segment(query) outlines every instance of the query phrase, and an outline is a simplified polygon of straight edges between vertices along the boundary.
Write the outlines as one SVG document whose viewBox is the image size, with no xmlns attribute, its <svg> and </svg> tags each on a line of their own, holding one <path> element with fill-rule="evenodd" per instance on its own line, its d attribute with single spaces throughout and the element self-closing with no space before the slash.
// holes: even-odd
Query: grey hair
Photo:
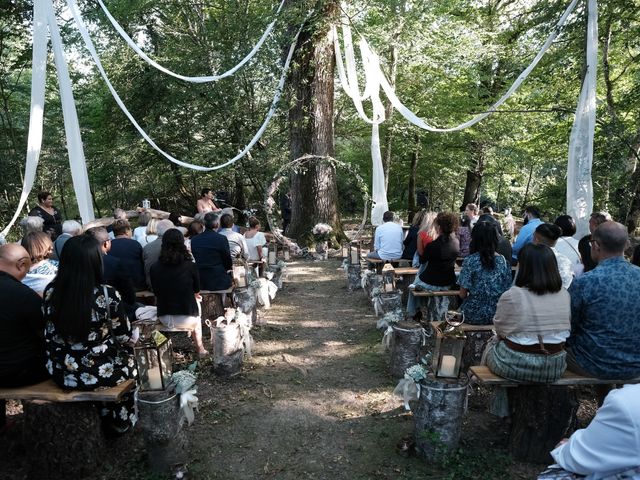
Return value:
<svg viewBox="0 0 640 480">
<path fill-rule="evenodd" d="M 44 219 L 38 216 L 27 216 L 21 220 L 20 224 L 23 230 L 23 234 L 25 235 L 30 232 L 43 232 Z"/>
<path fill-rule="evenodd" d="M 73 236 L 78 235 L 82 232 L 82 225 L 78 222 L 74 220 L 65 220 L 62 225 L 62 232 Z"/>
<path fill-rule="evenodd" d="M 173 223 L 169 220 L 168 219 L 164 219 L 159 221 L 156 228 L 158 237 L 162 237 L 166 231 L 170 229 L 175 227 Z"/>
<path fill-rule="evenodd" d="M 120 208 L 115 208 L 113 211 L 113 215 L 114 219 L 127 219 L 127 216 L 126 211 Z"/>
</svg>

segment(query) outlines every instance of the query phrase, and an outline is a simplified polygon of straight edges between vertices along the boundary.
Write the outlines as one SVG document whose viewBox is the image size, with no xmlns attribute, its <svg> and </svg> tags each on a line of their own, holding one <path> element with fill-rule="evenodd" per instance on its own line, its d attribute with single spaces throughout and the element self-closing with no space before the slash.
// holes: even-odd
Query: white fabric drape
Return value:
<svg viewBox="0 0 640 480">
<path fill-rule="evenodd" d="M 43 120 L 45 93 L 47 50 L 47 20 L 43 1 L 34 1 L 33 31 L 32 72 L 30 115 L 25 169 L 21 196 L 15 213 L 8 225 L 3 230 L 1 235 L 6 236 L 20 214 L 27 201 L 34 184 L 42 144 L 43 130 Z"/>
<path fill-rule="evenodd" d="M 52 0 L 45 0 L 47 20 L 51 37 L 51 41 L 58 78 L 67 144 L 71 174 L 80 215 L 84 224 L 95 220 L 86 162 L 84 154 L 77 113 L 67 64 L 64 55 L 62 41 L 58 27 Z"/>
<path fill-rule="evenodd" d="M 581 91 L 570 138 L 568 167 L 567 172 L 567 213 L 575 219 L 577 230 L 574 238 L 580 238 L 589 233 L 588 224 L 590 214 L 593 208 L 593 189 L 591 175 L 593 156 L 593 143 L 595 130 L 596 110 L 596 80 L 598 56 L 597 0 L 588 0 L 587 48 L 586 57 L 587 68 Z"/>
<path fill-rule="evenodd" d="M 259 140 L 263 134 L 267 127 L 269 122 L 273 116 L 282 93 L 288 69 L 304 22 L 299 29 L 290 48 L 271 106 L 263 123 L 253 138 L 241 152 L 231 159 L 221 164 L 211 167 L 206 167 L 193 164 L 177 159 L 160 148 L 148 135 L 138 123 L 126 107 L 115 89 L 109 80 L 99 58 L 93 43 L 77 6 L 75 0 L 67 0 L 67 3 L 86 46 L 90 53 L 102 77 L 119 107 L 147 143 L 159 153 L 170 161 L 180 166 L 199 171 L 211 171 L 223 168 L 232 164 L 244 157 Z"/>
<path fill-rule="evenodd" d="M 225 72 L 217 75 L 207 76 L 186 76 L 175 73 L 156 62 L 152 59 L 134 42 L 108 10 L 101 0 L 97 0 L 106 16 L 116 30 L 129 46 L 133 50 L 145 61 L 150 65 L 162 72 L 181 80 L 193 83 L 203 83 L 214 82 L 227 77 L 231 76 L 253 58 L 259 50 L 273 29 L 276 22 L 277 18 L 270 23 L 257 43 L 253 48 L 236 66 Z M 285 0 L 282 0 L 275 14 L 277 17 L 283 7 Z"/>
</svg>

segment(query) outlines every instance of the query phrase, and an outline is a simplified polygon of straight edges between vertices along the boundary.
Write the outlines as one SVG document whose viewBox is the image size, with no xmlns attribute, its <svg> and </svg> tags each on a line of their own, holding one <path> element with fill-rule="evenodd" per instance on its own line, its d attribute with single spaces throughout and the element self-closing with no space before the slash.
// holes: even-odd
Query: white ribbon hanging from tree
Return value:
<svg viewBox="0 0 640 480">
<path fill-rule="evenodd" d="M 52 0 L 45 0 L 47 12 L 47 22 L 49 27 L 54 58 L 58 74 L 58 79 L 64 122 L 70 166 L 75 194 L 82 222 L 87 223 L 95 220 L 86 162 L 84 154 L 78 118 L 68 68 L 64 54 L 62 41 L 58 27 Z"/>
<path fill-rule="evenodd" d="M 254 57 L 274 28 L 277 18 L 270 23 L 257 43 L 253 48 L 237 65 L 225 72 L 217 75 L 207 76 L 186 76 L 178 74 L 164 67 L 152 59 L 134 42 L 109 11 L 102 1 L 98 0 L 99 5 L 114 28 L 131 48 L 145 61 L 150 65 L 162 72 L 181 80 L 193 83 L 202 83 L 215 82 L 221 79 L 231 76 Z M 285 0 L 282 0 L 275 14 L 276 18 L 283 7 Z"/>
<path fill-rule="evenodd" d="M 67 3 L 86 46 L 90 53 L 102 77 L 119 107 L 147 143 L 159 153 L 170 161 L 180 166 L 199 171 L 211 171 L 220 169 L 230 165 L 243 158 L 260 139 L 274 114 L 282 93 L 288 70 L 300 33 L 306 21 L 300 27 L 290 47 L 276 91 L 275 95 L 265 119 L 262 125 L 252 139 L 243 150 L 231 159 L 221 164 L 211 167 L 206 167 L 193 164 L 180 160 L 167 153 L 156 144 L 141 127 L 126 107 L 115 89 L 109 80 L 98 56 L 97 52 L 82 18 L 81 14 L 74 0 L 67 0 Z"/>
<path fill-rule="evenodd" d="M 587 68 L 581 91 L 570 138 L 568 167 L 567 172 L 567 213 L 575 219 L 577 230 L 574 238 L 580 238 L 589 233 L 588 224 L 590 214 L 593 208 L 593 189 L 591 175 L 596 115 L 596 80 L 598 56 L 598 13 L 596 0 L 588 0 L 587 46 L 586 53 Z"/>
<path fill-rule="evenodd" d="M 35 0 L 33 14 L 33 40 L 32 63 L 31 97 L 29 127 L 27 144 L 26 163 L 21 194 L 16 211 L 8 225 L 2 230 L 2 235 L 6 236 L 19 216 L 27 201 L 35 180 L 38 163 L 42 145 L 44 104 L 45 97 L 47 51 L 47 22 L 44 2 Z"/>
</svg>

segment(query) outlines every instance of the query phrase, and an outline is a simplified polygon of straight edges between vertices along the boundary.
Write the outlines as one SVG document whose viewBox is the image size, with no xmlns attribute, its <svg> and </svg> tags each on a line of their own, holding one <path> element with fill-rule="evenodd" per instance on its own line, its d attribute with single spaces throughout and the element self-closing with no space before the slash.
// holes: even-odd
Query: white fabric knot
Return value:
<svg viewBox="0 0 640 480">
<path fill-rule="evenodd" d="M 403 379 L 400 380 L 393 393 L 401 398 L 403 402 L 405 410 L 409 411 L 410 409 L 409 401 L 414 400 L 418 400 L 420 396 L 420 385 L 415 382 L 413 378 L 406 374 L 405 374 Z"/>
<path fill-rule="evenodd" d="M 197 391 L 195 388 L 184 392 L 180 394 L 180 407 L 187 421 L 188 425 L 190 425 L 193 423 L 195 416 L 194 410 L 198 410 L 198 397 L 195 395 Z"/>
</svg>

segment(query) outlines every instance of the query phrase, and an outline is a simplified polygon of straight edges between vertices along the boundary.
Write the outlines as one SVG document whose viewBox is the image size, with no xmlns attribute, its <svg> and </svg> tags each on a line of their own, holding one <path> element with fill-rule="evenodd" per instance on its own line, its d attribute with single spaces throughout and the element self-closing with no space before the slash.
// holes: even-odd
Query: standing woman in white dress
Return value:
<svg viewBox="0 0 640 480">
<path fill-rule="evenodd" d="M 566 256 L 572 263 L 574 275 L 576 277 L 583 273 L 584 267 L 578 247 L 578 240 L 572 237 L 576 232 L 576 225 L 574 219 L 568 215 L 559 215 L 553 223 L 562 229 L 562 235 L 558 240 L 555 247 L 558 252 Z"/>
</svg>

